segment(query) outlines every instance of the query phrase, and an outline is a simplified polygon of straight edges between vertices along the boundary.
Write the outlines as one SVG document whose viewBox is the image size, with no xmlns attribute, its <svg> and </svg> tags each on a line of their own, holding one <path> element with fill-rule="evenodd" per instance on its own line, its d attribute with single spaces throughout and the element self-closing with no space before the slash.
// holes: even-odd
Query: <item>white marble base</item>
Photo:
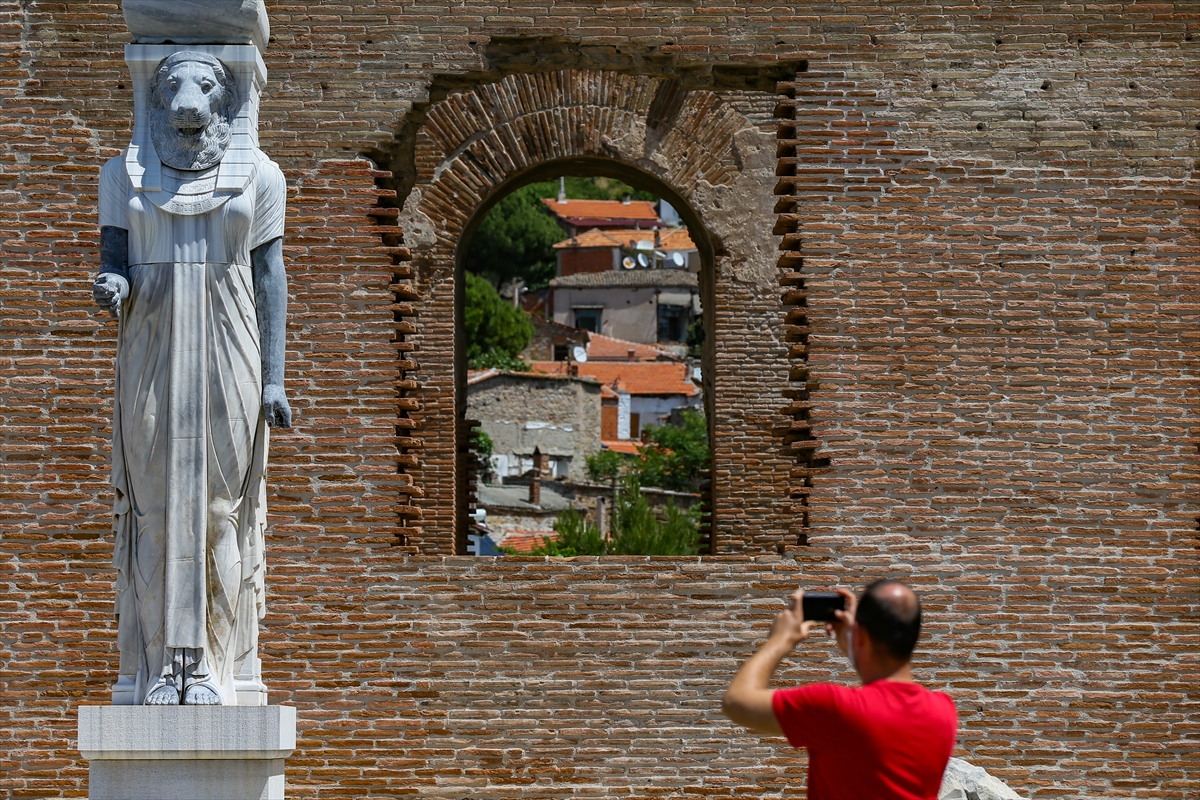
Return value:
<svg viewBox="0 0 1200 800">
<path fill-rule="evenodd" d="M 295 749 L 296 711 L 291 706 L 80 706 L 79 711 L 79 751 L 89 762 L 89 798 L 96 800 L 133 800 L 201 798 L 240 800 L 282 800 L 284 796 L 284 760 Z"/>
</svg>

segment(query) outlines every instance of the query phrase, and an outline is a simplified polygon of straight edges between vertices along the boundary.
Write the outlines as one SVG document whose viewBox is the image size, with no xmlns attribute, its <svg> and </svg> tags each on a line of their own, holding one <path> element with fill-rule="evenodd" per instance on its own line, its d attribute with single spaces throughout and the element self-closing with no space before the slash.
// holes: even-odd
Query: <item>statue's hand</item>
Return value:
<svg viewBox="0 0 1200 800">
<path fill-rule="evenodd" d="M 283 386 L 277 385 L 266 385 L 263 389 L 262 400 L 267 426 L 272 427 L 290 428 L 292 423 L 292 413 Z"/>
<path fill-rule="evenodd" d="M 113 273 L 103 273 L 98 276 L 93 285 L 93 293 L 95 301 L 101 308 L 108 310 L 114 318 L 119 318 L 122 303 L 129 296 L 130 288 L 127 279 L 120 275 Z"/>
</svg>

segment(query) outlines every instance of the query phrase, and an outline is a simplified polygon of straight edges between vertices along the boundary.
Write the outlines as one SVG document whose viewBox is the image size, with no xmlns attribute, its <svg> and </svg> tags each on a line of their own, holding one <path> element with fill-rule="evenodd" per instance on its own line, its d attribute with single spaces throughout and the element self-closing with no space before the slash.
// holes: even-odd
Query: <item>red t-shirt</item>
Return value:
<svg viewBox="0 0 1200 800">
<path fill-rule="evenodd" d="M 809 751 L 808 800 L 935 800 L 955 743 L 957 720 L 953 701 L 947 694 L 929 691 L 918 684 L 879 680 L 861 687 L 849 687 L 822 683 L 775 691 L 772 700 L 775 715 L 790 744 Z"/>
</svg>

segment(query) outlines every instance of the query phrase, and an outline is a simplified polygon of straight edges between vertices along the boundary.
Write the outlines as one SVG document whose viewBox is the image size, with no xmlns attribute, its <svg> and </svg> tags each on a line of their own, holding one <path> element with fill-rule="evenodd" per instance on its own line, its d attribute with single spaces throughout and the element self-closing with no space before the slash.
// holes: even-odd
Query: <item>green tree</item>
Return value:
<svg viewBox="0 0 1200 800">
<path fill-rule="evenodd" d="M 630 457 L 612 450 L 602 450 L 585 458 L 587 476 L 592 482 L 605 483 L 621 474 L 624 468 L 630 462 Z"/>
<path fill-rule="evenodd" d="M 698 411 L 688 410 L 682 412 L 682 425 L 648 426 L 646 430 L 647 443 L 639 448 L 639 454 L 631 468 L 642 484 L 677 491 L 697 491 L 703 472 L 708 469 L 710 461 L 707 422 L 705 416 Z"/>
<path fill-rule="evenodd" d="M 500 200 L 484 217 L 468 245 L 466 261 L 469 270 L 485 275 L 498 285 L 521 277 L 530 289 L 544 288 L 556 274 L 556 259 L 552 245 L 566 238 L 563 230 L 541 201 L 537 184 L 519 188 Z"/>
<path fill-rule="evenodd" d="M 530 344 L 534 331 L 533 325 L 525 313 L 500 297 L 490 283 L 481 277 L 468 272 L 465 276 L 464 332 L 466 344 L 468 366 L 473 369 L 493 367 L 518 370 L 528 369 L 518 355 Z"/>
<path fill-rule="evenodd" d="M 699 539 L 698 507 L 686 510 L 680 509 L 671 501 L 664 507 L 662 520 L 643 494 L 637 476 L 629 475 L 621 482 L 621 490 L 614 504 L 614 532 L 607 548 L 608 554 L 623 555 L 697 555 Z"/>
</svg>

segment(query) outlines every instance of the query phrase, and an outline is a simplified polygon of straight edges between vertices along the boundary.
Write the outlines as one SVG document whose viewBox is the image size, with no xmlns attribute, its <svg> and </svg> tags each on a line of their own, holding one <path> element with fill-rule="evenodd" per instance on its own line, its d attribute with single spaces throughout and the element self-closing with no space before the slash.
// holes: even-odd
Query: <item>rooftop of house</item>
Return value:
<svg viewBox="0 0 1200 800">
<path fill-rule="evenodd" d="M 590 361 L 583 363 L 554 362 L 540 361 L 532 363 L 533 370 L 550 374 L 567 374 L 572 366 L 576 367 L 580 376 L 591 377 L 612 388 L 632 395 L 647 396 L 664 396 L 679 395 L 693 398 L 701 391 L 690 378 L 690 369 L 685 362 L 655 361 Z"/>
<path fill-rule="evenodd" d="M 630 269 L 576 274 L 552 279 L 549 285 L 553 288 L 685 288 L 698 289 L 698 280 L 696 275 L 683 269 Z"/>
<path fill-rule="evenodd" d="M 494 485 L 481 483 L 477 487 L 477 504 L 489 511 L 489 518 L 496 509 L 529 512 L 558 512 L 570 507 L 570 500 L 553 490 L 553 481 L 542 481 L 540 492 L 541 505 L 534 505 L 529 502 L 529 485 Z"/>
<path fill-rule="evenodd" d="M 613 248 L 617 247 L 635 249 L 637 242 L 644 241 L 655 242 L 655 231 L 631 229 L 612 229 L 608 230 L 592 229 L 553 245 L 555 249 L 578 248 Z M 655 249 L 671 251 L 686 251 L 695 250 L 696 246 L 692 240 L 686 228 L 670 228 L 659 231 L 659 242 L 655 245 Z"/>
<path fill-rule="evenodd" d="M 542 201 L 553 214 L 569 222 L 580 221 L 595 221 L 598 225 L 607 222 L 628 220 L 632 223 L 646 222 L 646 227 L 654 227 L 662 224 L 653 201 L 640 201 L 567 199 L 562 203 L 556 198 L 544 198 Z"/>
<path fill-rule="evenodd" d="M 624 440 L 602 440 L 601 444 L 605 449 L 620 453 L 631 455 L 637 455 L 639 451 L 640 441 Z"/>
<path fill-rule="evenodd" d="M 557 532 L 552 530 L 536 530 L 514 529 L 507 532 L 500 542 L 500 546 L 521 553 L 530 553 L 534 548 L 543 546 L 545 539 L 555 540 L 559 537 Z"/>
<path fill-rule="evenodd" d="M 656 345 L 632 342 L 596 333 L 590 333 L 586 349 L 589 360 L 614 361 L 682 361 L 677 355 Z"/>
<path fill-rule="evenodd" d="M 574 375 L 565 370 L 560 372 L 536 371 L 513 371 L 491 368 L 483 370 L 468 370 L 466 382 L 468 386 L 476 385 L 500 376 L 529 380 L 576 381 L 587 384 L 595 384 L 597 381 L 589 376 L 581 374 Z M 555 362 L 532 362 L 536 363 L 557 363 Z"/>
</svg>

